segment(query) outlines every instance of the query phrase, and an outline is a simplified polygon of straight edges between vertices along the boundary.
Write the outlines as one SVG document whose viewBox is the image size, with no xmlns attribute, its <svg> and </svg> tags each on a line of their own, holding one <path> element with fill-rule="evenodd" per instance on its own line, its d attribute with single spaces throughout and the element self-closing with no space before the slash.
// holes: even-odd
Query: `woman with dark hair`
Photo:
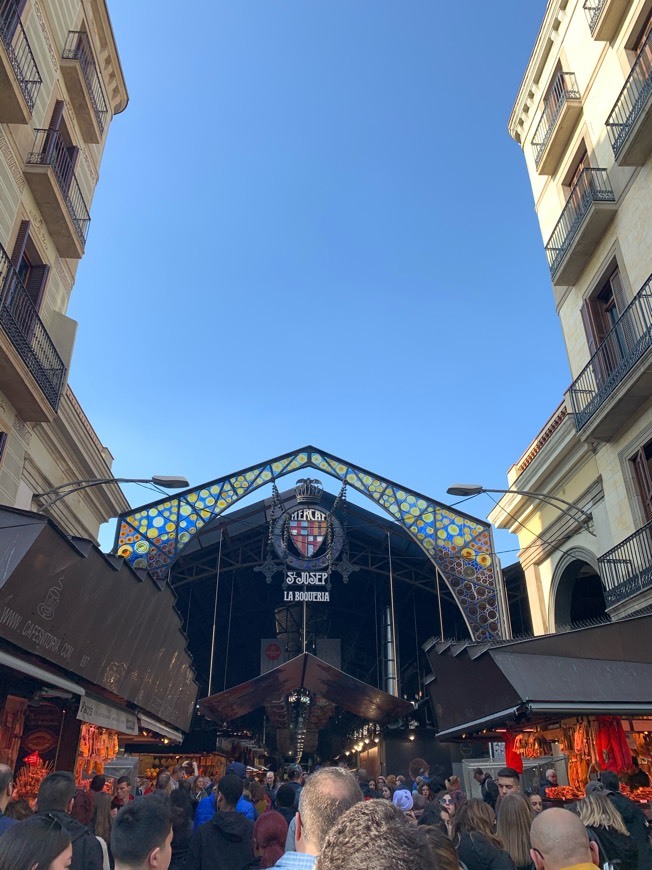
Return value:
<svg viewBox="0 0 652 870">
<path fill-rule="evenodd" d="M 393 790 L 390 785 L 384 783 L 381 787 L 380 793 L 380 797 L 387 800 L 392 801 L 393 794 Z"/>
<path fill-rule="evenodd" d="M 105 842 L 109 847 L 113 818 L 111 811 L 111 796 L 107 793 L 103 791 L 95 794 L 93 801 L 93 815 L 91 827 L 97 838 Z"/>
<path fill-rule="evenodd" d="M 438 826 L 445 833 L 452 838 L 453 824 L 456 816 L 461 807 L 465 805 L 466 801 L 466 797 L 461 791 L 457 791 L 451 794 L 445 790 L 437 795 L 435 801 L 432 801 L 427 804 L 419 820 L 420 825 Z"/>
<path fill-rule="evenodd" d="M 15 800 L 11 800 L 5 809 L 3 815 L 6 817 L 15 819 L 17 821 L 21 821 L 30 818 L 34 813 L 28 801 L 24 798 L 19 798 Z"/>
<path fill-rule="evenodd" d="M 271 810 L 259 816 L 254 825 L 254 854 L 260 858 L 260 868 L 272 868 L 285 852 L 285 845 L 288 829 L 288 825 L 284 817 L 278 812 Z"/>
<path fill-rule="evenodd" d="M 435 865 L 438 870 L 459 870 L 459 863 L 457 853 L 449 837 L 438 827 L 426 826 L 425 828 L 430 850 L 435 860 Z"/>
<path fill-rule="evenodd" d="M 265 793 L 264 787 L 257 780 L 250 783 L 250 791 L 253 805 L 260 816 L 270 808 L 270 803 Z"/>
<path fill-rule="evenodd" d="M 193 831 L 194 808 L 189 790 L 177 788 L 170 795 L 169 800 L 172 810 L 172 827 L 173 833 L 171 862 L 169 866 L 170 870 L 178 870 L 186 866 L 186 860 L 189 854 Z"/>
<path fill-rule="evenodd" d="M 86 827 L 92 829 L 92 825 L 94 813 L 94 801 L 90 794 L 84 791 L 78 791 L 74 799 L 71 811 L 71 816 Z M 110 864 L 108 852 L 108 842 L 96 830 L 95 835 L 101 846 L 103 855 L 103 870 L 110 870 Z M 102 793 L 95 794 L 95 799 L 102 799 Z M 106 796 L 109 800 L 109 813 L 110 815 L 111 800 L 107 794 Z"/>
<path fill-rule="evenodd" d="M 4 870 L 66 870 L 70 867 L 72 859 L 72 847 L 70 837 L 54 817 L 50 818 L 46 815 L 38 815 L 10 827 L 0 838 L 0 867 Z"/>
<path fill-rule="evenodd" d="M 508 852 L 518 870 L 534 870 L 530 854 L 530 829 L 534 812 L 528 800 L 520 794 L 516 793 L 502 797 L 496 832 L 498 837 L 502 842 L 504 850 Z"/>
<path fill-rule="evenodd" d="M 494 835 L 495 815 L 493 809 L 484 800 L 473 798 L 463 805 L 455 815 L 452 826 L 452 839 L 460 861 L 470 870 L 515 870 L 514 864 L 510 856 L 502 847 L 502 842 Z"/>
</svg>

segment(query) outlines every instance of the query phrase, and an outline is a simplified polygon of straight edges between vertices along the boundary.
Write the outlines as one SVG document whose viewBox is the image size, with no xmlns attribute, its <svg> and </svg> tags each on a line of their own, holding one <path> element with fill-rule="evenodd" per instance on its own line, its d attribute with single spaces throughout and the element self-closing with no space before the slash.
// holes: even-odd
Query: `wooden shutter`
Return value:
<svg viewBox="0 0 652 870">
<path fill-rule="evenodd" d="M 58 133 L 63 119 L 63 115 L 65 104 L 63 100 L 56 100 L 55 103 L 45 139 L 43 150 L 45 154 L 47 163 L 52 163 L 57 161 L 57 155 L 53 153 L 58 137 Z"/>
<path fill-rule="evenodd" d="M 20 224 L 18 232 L 10 260 L 14 268 L 18 269 L 25 251 L 27 240 L 29 236 L 31 222 L 28 220 L 23 220 Z"/>
<path fill-rule="evenodd" d="M 584 301 L 580 310 L 590 355 L 594 357 L 605 337 L 607 332 L 599 301 L 590 298 Z M 595 358 L 593 364 L 593 372 L 597 386 L 604 382 L 609 373 L 607 362 L 604 353 L 599 353 Z"/>
<path fill-rule="evenodd" d="M 618 315 L 621 316 L 627 307 L 628 303 L 619 270 L 617 268 L 609 279 Z"/>
<path fill-rule="evenodd" d="M 8 433 L 3 431 L 4 432 L 0 432 L 0 462 L 4 452 L 8 437 Z"/>
<path fill-rule="evenodd" d="M 50 269 L 50 265 L 45 264 L 31 266 L 27 279 L 25 287 L 27 294 L 38 312 L 43 294 L 47 281 Z"/>
<path fill-rule="evenodd" d="M 645 446 L 638 451 L 633 461 L 642 507 L 647 521 L 652 521 L 652 476 L 648 464 Z"/>
</svg>

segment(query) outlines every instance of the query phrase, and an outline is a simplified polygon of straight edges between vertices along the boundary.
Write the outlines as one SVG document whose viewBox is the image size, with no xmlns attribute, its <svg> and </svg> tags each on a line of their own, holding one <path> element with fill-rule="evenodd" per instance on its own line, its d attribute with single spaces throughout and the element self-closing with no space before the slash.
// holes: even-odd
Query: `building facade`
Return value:
<svg viewBox="0 0 652 870">
<path fill-rule="evenodd" d="M 68 481 L 111 477 L 112 454 L 102 445 L 67 383 L 77 325 L 66 313 L 79 261 L 84 253 L 91 222 L 90 210 L 108 130 L 113 116 L 125 108 L 128 97 L 105 0 L 0 0 L 0 504 L 49 513 L 67 533 L 96 539 L 100 523 L 123 510 L 126 503 L 118 486 L 96 487 L 62 500 L 52 507 L 36 495 Z"/>
<path fill-rule="evenodd" d="M 517 533 L 536 634 L 607 614 L 616 619 L 652 604 L 652 0 L 550 0 L 509 123 L 509 133 L 522 148 L 528 170 L 570 366 L 571 386 L 535 440 L 508 472 L 509 487 L 516 491 L 504 497 L 491 515 L 492 523 Z M 518 490 L 542 494 L 548 501 L 519 494 Z"/>
</svg>

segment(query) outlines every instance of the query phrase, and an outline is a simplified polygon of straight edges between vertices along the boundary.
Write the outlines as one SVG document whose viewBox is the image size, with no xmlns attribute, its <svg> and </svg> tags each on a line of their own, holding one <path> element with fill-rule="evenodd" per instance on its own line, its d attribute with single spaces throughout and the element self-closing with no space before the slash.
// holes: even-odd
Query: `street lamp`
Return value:
<svg viewBox="0 0 652 870">
<path fill-rule="evenodd" d="M 153 484 L 166 489 L 177 489 L 186 488 L 191 486 L 186 478 L 179 476 L 155 475 L 148 479 L 125 478 L 99 478 L 71 481 L 52 488 L 44 492 L 34 494 L 33 498 L 43 498 L 48 499 L 49 496 L 55 496 L 45 502 L 43 507 L 50 508 L 60 500 L 76 492 L 99 485 L 106 484 L 133 483 Z"/>
<path fill-rule="evenodd" d="M 485 493 L 511 494 L 527 496 L 544 502 L 557 509 L 563 514 L 580 523 L 591 535 L 596 536 L 589 526 L 593 519 L 592 514 L 572 503 L 560 497 L 544 493 L 538 493 L 526 490 L 506 489 L 491 489 L 475 484 L 455 484 L 447 489 L 449 495 L 461 497 L 470 497 Z M 577 513 L 572 515 L 571 510 Z"/>
</svg>

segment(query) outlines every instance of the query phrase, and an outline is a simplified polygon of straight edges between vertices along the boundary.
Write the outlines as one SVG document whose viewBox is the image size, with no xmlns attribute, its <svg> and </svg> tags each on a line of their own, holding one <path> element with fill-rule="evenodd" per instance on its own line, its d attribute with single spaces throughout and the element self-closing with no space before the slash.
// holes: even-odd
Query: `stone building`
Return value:
<svg viewBox="0 0 652 870">
<path fill-rule="evenodd" d="M 621 617 L 652 604 L 652 0 L 550 0 L 508 126 L 525 157 L 570 366 L 571 385 L 542 430 L 508 472 L 509 487 L 565 500 L 582 510 L 516 493 L 505 496 L 491 515 L 491 521 L 518 534 L 535 630 L 538 634 L 594 617 Z"/>
<path fill-rule="evenodd" d="M 0 0 L 0 503 L 25 509 L 48 510 L 46 501 L 34 496 L 67 481 L 111 477 L 112 456 L 97 436 L 67 383 L 77 325 L 66 313 L 79 261 L 84 253 L 91 222 L 90 210 L 108 130 L 114 115 L 125 109 L 128 97 L 105 0 Z M 100 524 L 123 509 L 126 503 L 117 485 L 97 487 L 60 501 L 50 512 L 68 533 L 95 538 Z"/>
</svg>

